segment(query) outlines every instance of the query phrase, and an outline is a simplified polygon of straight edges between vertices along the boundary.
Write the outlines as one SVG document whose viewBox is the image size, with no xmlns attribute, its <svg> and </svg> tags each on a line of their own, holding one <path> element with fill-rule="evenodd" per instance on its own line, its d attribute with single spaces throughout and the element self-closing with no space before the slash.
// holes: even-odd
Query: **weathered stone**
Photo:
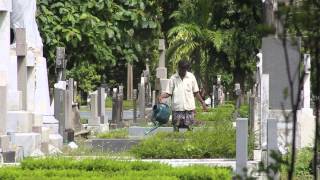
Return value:
<svg viewBox="0 0 320 180">
<path fill-rule="evenodd" d="M 108 152 L 108 151 L 115 152 L 119 152 L 124 151 L 129 149 L 133 146 L 138 144 L 141 140 L 125 139 L 93 139 L 92 142 L 92 148 L 97 151 Z"/>
<path fill-rule="evenodd" d="M 242 176 L 247 176 L 243 173 L 247 172 L 244 170 L 247 168 L 248 152 L 248 119 L 246 118 L 238 118 L 236 124 L 237 122 L 236 137 L 237 137 L 236 142 L 236 174 Z"/>
<path fill-rule="evenodd" d="M 10 140 L 9 136 L 5 135 L 0 135 L 0 152 L 5 152 L 9 150 Z"/>
<path fill-rule="evenodd" d="M 288 76 L 287 68 L 291 69 L 289 74 L 293 84 L 293 95 L 294 99 L 293 102 L 296 103 L 297 99 L 299 81 L 300 53 L 300 39 L 293 40 L 289 39 L 286 40 L 286 47 L 283 46 L 282 40 L 274 37 L 269 36 L 262 39 L 263 69 L 263 74 L 269 74 L 270 89 L 269 96 L 270 101 L 269 106 L 270 109 L 280 109 L 291 110 L 291 103 L 289 98 L 285 98 L 284 91 L 290 87 Z M 288 90 L 288 97 L 291 97 L 291 92 L 292 91 Z M 285 52 L 287 52 L 288 63 L 287 65 Z"/>
<path fill-rule="evenodd" d="M 93 93 L 91 93 L 90 96 L 91 97 L 90 106 L 91 110 L 90 108 L 91 115 L 89 119 L 88 120 L 88 125 L 93 126 L 98 126 L 100 124 L 100 120 L 98 116 L 98 100 L 97 93 L 95 92 Z"/>
<path fill-rule="evenodd" d="M 63 143 L 63 139 L 61 135 L 57 134 L 50 134 L 49 137 L 49 143 L 55 147 L 59 149 L 62 148 Z"/>
<path fill-rule="evenodd" d="M 8 111 L 7 127 L 7 132 L 13 132 L 25 133 L 32 132 L 32 126 L 33 122 L 32 118 L 32 114 L 28 112 L 24 111 Z"/>
<path fill-rule="evenodd" d="M 26 29 L 24 28 L 16 28 L 15 30 L 16 46 L 16 55 L 19 56 L 26 56 L 27 54 L 27 50 L 26 33 Z"/>
<path fill-rule="evenodd" d="M 8 107 L 7 106 L 7 86 L 5 72 L 1 71 L 0 72 L 0 97 L 1 101 L 0 106 L 0 115 L 1 113 L 0 120 L 1 125 L 0 128 L 0 135 L 5 134 L 6 134 L 6 130 L 7 116 Z"/>
<path fill-rule="evenodd" d="M 12 143 L 16 145 L 17 146 L 22 146 L 23 148 L 24 156 L 30 156 L 36 149 L 40 148 L 41 142 L 41 138 L 39 133 L 14 133 L 10 135 Z"/>
<path fill-rule="evenodd" d="M 167 68 L 163 67 L 158 67 L 156 70 L 156 77 L 162 79 L 166 79 L 167 77 Z"/>
<path fill-rule="evenodd" d="M 99 88 L 98 89 L 98 115 L 100 118 L 100 123 L 103 124 L 108 123 L 108 120 L 105 113 L 105 89 L 101 87 Z"/>
</svg>

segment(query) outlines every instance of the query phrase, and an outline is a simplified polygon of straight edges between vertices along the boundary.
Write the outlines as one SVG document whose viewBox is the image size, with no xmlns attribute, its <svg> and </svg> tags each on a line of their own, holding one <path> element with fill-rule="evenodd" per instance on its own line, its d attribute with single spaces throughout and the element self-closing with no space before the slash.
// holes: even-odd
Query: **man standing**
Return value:
<svg viewBox="0 0 320 180">
<path fill-rule="evenodd" d="M 190 67 L 188 62 L 185 60 L 181 60 L 178 64 L 178 72 L 171 76 L 170 80 L 169 85 L 163 92 L 159 97 L 159 102 L 161 103 L 163 98 L 167 98 L 172 96 L 172 108 L 173 112 L 172 117 L 172 123 L 175 131 L 179 131 L 179 128 L 187 128 L 188 130 L 192 130 L 192 125 L 194 124 L 195 104 L 195 100 L 194 96 L 200 101 L 204 111 L 208 110 L 206 105 L 199 93 L 199 88 L 196 80 L 194 75 L 187 71 Z"/>
</svg>

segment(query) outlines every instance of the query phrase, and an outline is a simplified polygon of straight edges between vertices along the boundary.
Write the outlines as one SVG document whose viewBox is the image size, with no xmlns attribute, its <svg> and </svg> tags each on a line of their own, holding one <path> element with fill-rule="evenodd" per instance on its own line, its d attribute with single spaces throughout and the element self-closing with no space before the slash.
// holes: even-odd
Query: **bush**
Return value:
<svg viewBox="0 0 320 180">
<path fill-rule="evenodd" d="M 233 104 L 225 104 L 225 105 L 221 105 L 216 108 L 210 109 L 209 108 L 209 112 L 203 112 L 199 109 L 197 109 L 197 114 L 196 112 L 195 118 L 196 120 L 205 121 L 216 121 L 214 122 L 223 121 L 229 121 L 229 122 L 233 120 L 233 114 L 235 109 Z"/>
<path fill-rule="evenodd" d="M 133 109 L 133 101 L 131 100 L 123 100 L 123 109 L 127 110 L 132 109 Z M 112 108 L 112 98 L 107 98 L 105 102 L 105 107 Z"/>
<path fill-rule="evenodd" d="M 131 152 L 138 157 L 143 158 L 235 158 L 235 141 L 236 143 L 235 130 L 231 124 L 225 123 L 227 124 L 218 124 L 215 126 L 201 130 L 197 130 L 193 132 L 178 132 L 180 133 L 172 132 L 170 133 L 166 132 L 162 132 L 148 138 L 141 142 L 130 151 Z"/>
<path fill-rule="evenodd" d="M 249 105 L 241 105 L 239 110 L 239 114 L 241 118 L 248 118 L 249 116 Z"/>
<path fill-rule="evenodd" d="M 126 138 L 124 139 L 128 138 L 128 129 L 126 128 L 121 128 L 123 129 L 118 129 L 110 131 L 111 132 L 101 133 L 97 135 L 98 138 L 111 139 L 122 139 Z"/>
<path fill-rule="evenodd" d="M 174 168 L 168 165 L 156 163 L 136 161 L 125 161 L 102 159 L 87 159 L 79 161 L 69 158 L 56 158 L 34 159 L 25 159 L 21 164 L 21 167 L 9 167 L 0 169 L 0 180 L 23 179 L 53 179 L 57 180 L 72 179 L 78 179 L 82 180 L 89 179 L 99 180 L 108 179 L 116 180 L 129 179 L 148 179 L 152 180 L 157 179 L 197 179 L 201 180 L 210 179 L 214 179 L 218 180 L 222 179 L 231 179 L 232 175 L 232 171 L 227 168 L 215 168 L 203 166 L 194 166 Z"/>
</svg>

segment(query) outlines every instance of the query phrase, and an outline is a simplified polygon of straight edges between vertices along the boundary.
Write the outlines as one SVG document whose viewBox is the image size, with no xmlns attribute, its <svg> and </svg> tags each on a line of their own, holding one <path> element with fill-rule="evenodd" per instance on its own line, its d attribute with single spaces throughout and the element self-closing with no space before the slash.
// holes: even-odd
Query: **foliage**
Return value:
<svg viewBox="0 0 320 180">
<path fill-rule="evenodd" d="M 233 104 L 225 104 L 225 105 L 221 105 L 215 108 L 211 109 L 210 108 L 208 112 L 200 112 L 200 111 L 198 108 L 195 117 L 196 120 L 205 121 L 209 121 L 220 122 L 218 121 L 225 122 L 229 122 L 233 121 L 233 114 L 235 109 Z"/>
<path fill-rule="evenodd" d="M 131 100 L 123 100 L 123 109 L 126 110 L 133 109 L 133 101 Z M 107 108 L 112 108 L 112 98 L 110 98 L 108 97 L 105 102 L 106 109 Z"/>
<path fill-rule="evenodd" d="M 239 82 L 246 89 L 245 85 L 249 85 L 253 82 L 251 78 L 246 79 L 243 77 L 251 77 L 255 68 L 256 50 L 260 45 L 261 33 L 260 33 L 262 21 L 261 8 L 261 1 L 256 0 L 244 1 L 240 1 L 228 0 L 224 1 L 198 0 L 187 0 L 181 2 L 177 11 L 173 12 L 171 17 L 178 23 L 168 31 L 169 47 L 167 54 L 173 64 L 183 58 L 190 59 L 193 65 L 197 79 L 201 79 L 202 84 L 208 91 L 210 84 L 215 83 L 215 77 L 218 73 L 222 75 L 222 83 L 229 89 L 233 85 L 230 83 Z"/>
<path fill-rule="evenodd" d="M 127 128 L 123 128 L 121 129 L 111 130 L 110 132 L 102 133 L 98 134 L 97 136 L 98 138 L 111 139 L 119 139 L 128 138 L 128 130 Z"/>
<path fill-rule="evenodd" d="M 138 0 L 123 1 L 101 0 L 97 1 L 93 0 L 82 2 L 75 0 L 66 1 L 58 0 L 37 0 L 38 9 L 37 18 L 41 35 L 44 41 L 44 56 L 48 58 L 48 64 L 51 79 L 53 79 L 55 52 L 55 48 L 61 46 L 66 47 L 67 61 L 68 77 L 72 77 L 79 82 L 79 88 L 87 92 L 93 90 L 98 83 L 102 81 L 101 77 L 107 69 L 112 69 L 116 64 L 124 67 L 127 62 L 133 63 L 146 57 L 153 58 L 148 52 L 153 52 L 156 48 L 156 43 L 149 40 L 155 37 L 158 33 L 159 24 L 155 16 L 159 14 L 159 10 L 154 1 Z M 145 46 L 146 42 L 150 46 Z"/>
<path fill-rule="evenodd" d="M 239 114 L 241 118 L 248 118 L 249 116 L 249 105 L 241 105 L 239 110 Z"/>
<path fill-rule="evenodd" d="M 214 168 L 202 166 L 195 166 L 175 168 L 164 164 L 143 162 L 139 161 L 121 161 L 106 159 L 90 159 L 78 160 L 67 158 L 47 158 L 43 159 L 29 159 L 25 160 L 21 163 L 21 167 L 16 167 L 0 168 L 0 179 L 6 180 L 11 179 L 86 179 L 106 179 L 107 176 L 110 179 L 132 179 L 133 176 L 136 179 L 218 179 L 230 179 L 232 175 L 230 169 L 224 168 Z"/>
<path fill-rule="evenodd" d="M 144 158 L 235 158 L 235 129 L 233 128 L 231 123 L 222 123 L 202 130 L 195 130 L 192 132 L 174 132 L 170 133 L 166 132 L 160 132 L 155 135 L 148 138 L 143 141 L 138 145 L 131 150 L 132 153 L 139 157 Z"/>
</svg>

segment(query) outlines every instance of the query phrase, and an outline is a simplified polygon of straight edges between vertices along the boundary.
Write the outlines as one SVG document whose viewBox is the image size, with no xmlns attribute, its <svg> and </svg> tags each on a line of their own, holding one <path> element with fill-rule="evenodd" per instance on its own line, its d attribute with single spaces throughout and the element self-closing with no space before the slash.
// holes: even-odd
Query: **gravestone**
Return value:
<svg viewBox="0 0 320 180">
<path fill-rule="evenodd" d="M 237 118 L 236 125 L 236 174 L 243 177 L 246 176 L 245 171 L 247 169 L 248 151 L 248 119 L 246 118 Z"/>
<path fill-rule="evenodd" d="M 108 120 L 105 113 L 105 89 L 101 87 L 99 87 L 98 90 L 98 114 L 100 118 L 100 123 L 103 124 L 107 123 Z"/>
<path fill-rule="evenodd" d="M 269 107 L 271 110 L 276 109 L 274 110 L 280 109 L 291 110 L 290 95 L 291 97 L 289 81 L 287 70 L 287 66 L 285 50 L 287 50 L 288 62 L 288 68 L 291 70 L 289 75 L 292 81 L 293 85 L 294 103 L 297 102 L 296 94 L 298 94 L 299 74 L 300 52 L 300 39 L 293 40 L 287 39 L 286 48 L 283 47 L 282 40 L 270 36 L 262 39 L 263 69 L 263 74 L 269 74 L 270 87 L 269 88 L 269 98 L 270 102 Z M 285 93 L 289 94 L 287 99 L 284 98 Z"/>
<path fill-rule="evenodd" d="M 131 100 L 133 95 L 133 67 L 131 63 L 128 63 L 127 66 L 127 100 Z"/>
<path fill-rule="evenodd" d="M 143 76 L 141 79 L 139 91 L 139 115 L 140 119 L 144 120 L 145 118 L 145 79 Z"/>
</svg>

